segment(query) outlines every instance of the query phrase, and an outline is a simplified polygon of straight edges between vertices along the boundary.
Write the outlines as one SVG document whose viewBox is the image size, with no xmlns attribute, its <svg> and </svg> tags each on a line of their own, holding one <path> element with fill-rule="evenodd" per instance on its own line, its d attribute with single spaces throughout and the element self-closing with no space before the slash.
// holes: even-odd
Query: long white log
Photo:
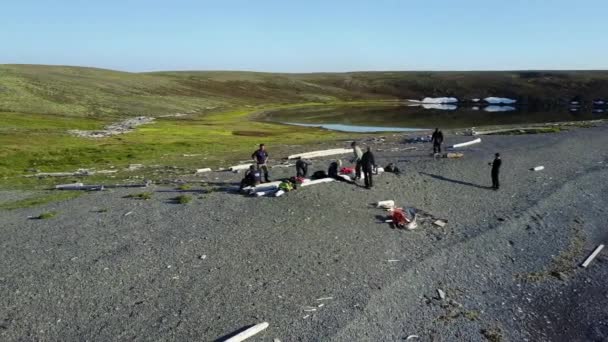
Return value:
<svg viewBox="0 0 608 342">
<path fill-rule="evenodd" d="M 196 174 L 210 172 L 213 170 L 210 168 L 200 168 L 202 169 L 197 169 L 196 172 Z"/>
<path fill-rule="evenodd" d="M 269 190 L 278 188 L 278 186 L 283 182 L 281 181 L 272 181 L 274 182 L 264 183 L 260 184 L 256 186 L 249 186 L 242 189 L 245 191 L 251 191 L 256 192 Z"/>
<path fill-rule="evenodd" d="M 466 142 L 453 145 L 452 148 L 458 148 L 467 146 L 479 143 L 481 143 L 481 139 L 479 138 L 474 140 Z"/>
<path fill-rule="evenodd" d="M 604 245 L 602 244 L 598 246 L 590 256 L 586 259 L 582 265 L 582 267 L 586 268 L 591 262 L 601 251 L 604 247 Z"/>
<path fill-rule="evenodd" d="M 249 163 L 251 164 L 243 164 L 232 166 L 229 169 L 229 171 L 236 171 L 249 169 L 250 167 L 253 163 Z"/>
<path fill-rule="evenodd" d="M 265 322 L 258 324 L 224 341 L 227 342 L 241 342 L 259 333 L 264 330 L 269 326 L 269 322 Z"/>
<path fill-rule="evenodd" d="M 288 156 L 288 159 L 292 159 L 303 158 L 303 159 L 319 157 L 335 155 L 342 154 L 352 153 L 353 151 L 352 149 L 338 148 L 339 149 L 334 149 L 315 151 L 297 154 L 292 155 Z"/>
<path fill-rule="evenodd" d="M 60 190 L 78 190 L 85 185 L 82 183 L 71 183 L 69 184 L 63 184 L 57 185 L 56 184 L 55 189 Z"/>
<path fill-rule="evenodd" d="M 302 187 L 319 184 L 331 182 L 336 181 L 332 178 L 322 178 L 322 179 L 307 181 L 309 182 L 305 182 L 300 185 Z"/>
</svg>

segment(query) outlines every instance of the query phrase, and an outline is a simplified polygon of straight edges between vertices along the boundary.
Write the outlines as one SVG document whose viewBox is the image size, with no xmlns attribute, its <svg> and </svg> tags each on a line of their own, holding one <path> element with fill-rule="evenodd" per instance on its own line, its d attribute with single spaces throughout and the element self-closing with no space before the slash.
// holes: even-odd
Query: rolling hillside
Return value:
<svg viewBox="0 0 608 342">
<path fill-rule="evenodd" d="M 493 96 L 513 97 L 530 104 L 552 104 L 566 101 L 577 95 L 589 100 L 600 97 L 608 98 L 608 71 L 442 72 L 378 72 L 283 74 L 244 72 L 201 72 L 197 71 L 141 73 L 132 73 L 90 68 L 34 65 L 0 65 L 0 111 L 43 114 L 54 114 L 74 116 L 109 117 L 144 115 L 152 116 L 182 112 L 202 113 L 250 105 L 341 101 L 373 99 L 392 99 L 421 98 L 427 96 L 456 96 L 462 98 Z"/>
</svg>

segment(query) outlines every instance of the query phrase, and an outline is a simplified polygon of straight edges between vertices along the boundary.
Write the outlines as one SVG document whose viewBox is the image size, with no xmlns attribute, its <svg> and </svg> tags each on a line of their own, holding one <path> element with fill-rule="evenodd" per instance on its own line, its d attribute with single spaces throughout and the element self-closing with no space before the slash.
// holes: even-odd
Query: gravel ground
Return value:
<svg viewBox="0 0 608 342">
<path fill-rule="evenodd" d="M 225 191 L 208 192 L 195 185 L 191 191 L 179 191 L 167 186 L 152 186 L 153 198 L 145 201 L 123 197 L 142 190 L 120 189 L 89 193 L 76 199 L 35 208 L 0 212 L 0 341 L 185 341 L 212 341 L 247 326 L 268 320 L 270 327 L 251 341 L 399 341 L 418 334 L 416 341 L 608 341 L 608 288 L 604 285 L 608 270 L 608 252 L 604 251 L 586 270 L 578 266 L 599 243 L 608 243 L 608 197 L 608 126 L 597 127 L 552 134 L 482 137 L 483 142 L 464 150 L 465 157 L 458 160 L 429 158 L 430 145 L 416 145 L 417 151 L 390 151 L 407 146 L 393 140 L 373 145 L 381 165 L 395 161 L 405 174 L 378 176 L 373 190 L 338 182 L 299 189 L 279 198 L 252 198 Z M 369 205 L 374 202 L 393 198 L 399 205 L 416 207 L 421 214 L 419 228 L 413 231 L 396 230 L 380 220 L 384 212 Z M 502 152 L 501 191 L 491 191 L 488 165 L 495 152 Z M 241 175 L 214 172 L 203 177 L 218 188 L 237 181 Z M 37 220 L 27 218 L 53 209 L 59 213 L 53 219 Z M 190 204 L 176 204 L 171 199 L 185 192 L 194 197 Z M 286 176 L 294 170 L 275 168 L 272 177 Z M 471 137 L 447 136 L 447 144 L 465 141 Z M 448 220 L 444 229 L 430 223 L 435 217 Z M 19 196 L 13 192 L 0 192 L 0 202 Z M 327 161 L 316 161 L 312 169 L 326 169 Z M 546 170 L 532 173 L 529 168 L 543 164 Z M 438 288 L 446 294 L 439 299 Z"/>
</svg>

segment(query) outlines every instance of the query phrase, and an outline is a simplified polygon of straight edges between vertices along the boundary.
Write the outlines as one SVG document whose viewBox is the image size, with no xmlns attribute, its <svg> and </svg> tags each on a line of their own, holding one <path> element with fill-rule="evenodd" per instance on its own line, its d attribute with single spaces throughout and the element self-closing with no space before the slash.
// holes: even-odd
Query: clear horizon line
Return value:
<svg viewBox="0 0 608 342">
<path fill-rule="evenodd" d="M 182 72 L 240 72 L 282 74 L 334 74 L 388 72 L 483 72 L 575 72 L 579 71 L 600 72 L 607 72 L 608 68 L 604 69 L 600 68 L 568 69 L 569 68 L 559 69 L 525 68 L 519 69 L 380 69 L 333 71 L 272 71 L 249 69 L 192 69 L 188 68 L 182 69 L 154 69 L 138 71 L 116 68 L 111 68 L 87 65 L 50 64 L 14 63 L 0 63 L 0 66 L 4 65 L 9 66 L 38 66 L 86 68 L 131 73 L 137 74 L 142 73 Z"/>
</svg>

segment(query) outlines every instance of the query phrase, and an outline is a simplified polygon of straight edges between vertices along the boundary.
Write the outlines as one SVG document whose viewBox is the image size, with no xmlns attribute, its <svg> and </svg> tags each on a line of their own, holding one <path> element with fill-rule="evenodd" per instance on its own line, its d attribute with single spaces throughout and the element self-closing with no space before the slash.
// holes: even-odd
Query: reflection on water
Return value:
<svg viewBox="0 0 608 342">
<path fill-rule="evenodd" d="M 425 104 L 434 106 L 430 109 L 426 109 L 420 103 L 419 106 L 399 105 L 374 106 L 370 107 L 360 106 L 339 106 L 313 107 L 281 110 L 265 114 L 264 120 L 307 126 L 322 127 L 326 129 L 353 132 L 404 131 L 415 129 L 431 129 L 435 127 L 448 128 L 463 128 L 502 125 L 507 125 L 569 121 L 576 121 L 606 118 L 605 108 L 578 108 L 574 111 L 570 108 L 529 108 L 524 106 L 508 105 L 491 105 L 473 107 L 459 106 L 452 104 Z"/>
<path fill-rule="evenodd" d="M 426 130 L 424 129 L 416 128 L 394 127 L 368 126 L 353 125 L 337 124 L 315 124 L 293 123 L 285 122 L 285 124 L 308 127 L 317 127 L 335 131 L 348 132 L 364 133 L 381 132 L 400 132 L 415 131 Z"/>
</svg>

